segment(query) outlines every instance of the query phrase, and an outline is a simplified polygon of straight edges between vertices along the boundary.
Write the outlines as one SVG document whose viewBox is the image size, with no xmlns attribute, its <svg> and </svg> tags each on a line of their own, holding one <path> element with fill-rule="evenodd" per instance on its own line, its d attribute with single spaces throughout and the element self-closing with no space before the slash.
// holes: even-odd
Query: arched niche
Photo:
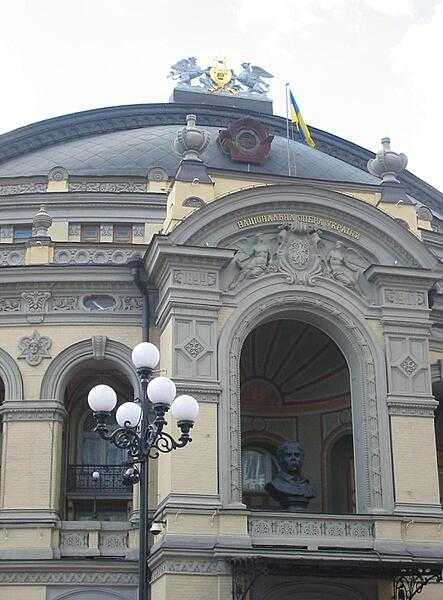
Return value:
<svg viewBox="0 0 443 600">
<path fill-rule="evenodd" d="M 219 450 L 223 501 L 225 505 L 242 506 L 241 453 L 240 360 L 243 345 L 249 333 L 261 323 L 281 318 L 292 319 L 313 325 L 331 338 L 342 352 L 349 368 L 352 411 L 352 426 L 355 443 L 356 487 L 357 513 L 386 512 L 392 509 L 392 476 L 390 463 L 381 457 L 390 455 L 390 444 L 387 409 L 385 401 L 386 391 L 384 356 L 383 350 L 373 339 L 365 324 L 360 320 L 358 308 L 346 294 L 339 295 L 330 289 L 327 294 L 318 289 L 305 289 L 289 290 L 283 285 L 264 286 L 256 282 L 241 299 L 224 326 L 220 337 L 218 351 L 219 371 L 222 393 L 219 425 L 220 437 Z"/>
<path fill-rule="evenodd" d="M 45 373 L 41 385 L 40 398 L 45 400 L 52 399 L 62 402 L 66 385 L 73 372 L 77 371 L 82 362 L 89 360 L 108 360 L 128 378 L 134 390 L 134 394 L 138 396 L 140 392 L 139 383 L 136 372 L 131 359 L 131 349 L 122 343 L 108 339 L 103 339 L 100 335 L 100 339 L 94 338 L 81 341 L 68 347 L 52 360 Z"/>
<path fill-rule="evenodd" d="M 23 382 L 21 373 L 14 359 L 4 350 L 0 348 L 0 377 L 3 383 L 4 391 L 4 401 L 10 401 L 23 400 Z"/>
</svg>

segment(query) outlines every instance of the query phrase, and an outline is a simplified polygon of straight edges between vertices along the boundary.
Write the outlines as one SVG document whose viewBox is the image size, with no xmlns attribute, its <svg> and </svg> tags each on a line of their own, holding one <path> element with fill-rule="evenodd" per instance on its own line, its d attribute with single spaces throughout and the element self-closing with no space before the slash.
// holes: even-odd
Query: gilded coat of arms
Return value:
<svg viewBox="0 0 443 600">
<path fill-rule="evenodd" d="M 212 85 L 208 90 L 212 92 L 223 91 L 235 91 L 228 87 L 228 85 L 231 81 L 233 77 L 233 71 L 227 67 L 225 59 L 218 59 L 215 64 L 210 67 L 208 73 L 211 80 Z"/>
</svg>

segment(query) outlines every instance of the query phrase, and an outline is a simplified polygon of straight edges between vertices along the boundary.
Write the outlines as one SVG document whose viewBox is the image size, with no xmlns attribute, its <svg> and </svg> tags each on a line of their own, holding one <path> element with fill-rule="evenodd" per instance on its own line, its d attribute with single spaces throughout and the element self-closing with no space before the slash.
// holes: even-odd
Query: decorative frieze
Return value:
<svg viewBox="0 0 443 600">
<path fill-rule="evenodd" d="M 83 247 L 79 249 L 68 247 L 55 249 L 54 262 L 60 264 L 87 265 L 100 264 L 118 264 L 123 265 L 137 257 L 141 257 L 143 253 L 140 250 L 108 248 L 100 248 L 96 247 L 92 248 Z"/>
<path fill-rule="evenodd" d="M 55 570 L 52 566 L 51 570 L 45 570 L 43 565 L 38 568 L 30 570 L 28 566 L 23 570 L 4 570 L 0 571 L 0 585 L 61 585 L 65 584 L 74 586 L 79 585 L 89 586 L 94 585 L 116 585 L 118 586 L 137 585 L 138 581 L 138 574 L 134 568 L 134 572 L 122 571 L 105 571 L 102 569 L 94 571 L 84 570 Z"/>
<path fill-rule="evenodd" d="M 29 323 L 41 323 L 45 316 L 52 313 L 88 313 L 95 312 L 99 314 L 104 312 L 141 313 L 143 308 L 143 297 L 119 294 L 107 295 L 74 294 L 58 296 L 48 290 L 28 290 L 23 292 L 18 296 L 4 297 L 0 298 L 0 315 L 13 314 L 25 314 Z M 98 301 L 105 297 L 111 301 L 105 307 Z M 85 302 L 97 298 L 94 312 L 90 302 Z"/>
<path fill-rule="evenodd" d="M 0 266 L 19 266 L 24 265 L 25 259 L 25 249 L 16 249 L 18 248 L 11 249 L 0 249 Z"/>
<path fill-rule="evenodd" d="M 146 184 L 142 182 L 89 182 L 85 181 L 83 182 L 69 183 L 68 188 L 68 192 L 83 192 L 128 193 L 146 193 Z"/>
<path fill-rule="evenodd" d="M 47 185 L 44 183 L 28 183 L 24 184 L 18 184 L 4 185 L 0 185 L 0 196 L 5 195 L 13 195 L 31 193 L 45 193 L 47 190 Z"/>
<path fill-rule="evenodd" d="M 163 561 L 152 569 L 151 577 L 151 581 L 154 581 L 164 574 L 178 574 L 221 575 L 231 575 L 231 567 L 229 563 L 223 559 L 209 558 L 172 558 Z"/>
<path fill-rule="evenodd" d="M 144 223 L 142 224 L 135 224 L 132 226 L 132 230 L 133 238 L 144 238 L 145 232 L 145 225 Z"/>
<path fill-rule="evenodd" d="M 323 518 L 313 519 L 300 517 L 288 518 L 268 517 L 270 518 L 256 517 L 249 517 L 248 522 L 249 532 L 252 538 L 323 538 L 358 539 L 372 539 L 374 536 L 374 525 L 372 520 L 348 519 L 333 519 Z M 297 545 L 295 539 L 293 545 Z"/>
<path fill-rule="evenodd" d="M 50 352 L 49 352 L 52 345 L 52 342 L 50 338 L 46 336 L 42 336 L 35 330 L 31 336 L 25 336 L 21 338 L 18 344 L 18 349 L 19 353 L 17 358 L 21 359 L 25 359 L 30 366 L 36 366 L 40 364 L 44 358 L 51 358 Z"/>
</svg>

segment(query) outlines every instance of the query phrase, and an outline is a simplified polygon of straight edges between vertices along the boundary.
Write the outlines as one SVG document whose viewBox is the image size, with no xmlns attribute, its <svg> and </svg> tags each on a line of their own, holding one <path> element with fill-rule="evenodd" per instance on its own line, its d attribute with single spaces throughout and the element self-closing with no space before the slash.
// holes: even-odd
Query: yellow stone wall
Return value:
<svg viewBox="0 0 443 600">
<path fill-rule="evenodd" d="M 416 417 L 398 416 L 391 416 L 391 423 L 395 494 L 397 502 L 405 503 L 440 504 L 438 481 L 434 427 L 433 419 Z"/>
<path fill-rule="evenodd" d="M 22 585 L 7 585 L 5 586 L 0 586 L 0 600 L 46 600 L 46 587 L 40 586 Z"/>
</svg>

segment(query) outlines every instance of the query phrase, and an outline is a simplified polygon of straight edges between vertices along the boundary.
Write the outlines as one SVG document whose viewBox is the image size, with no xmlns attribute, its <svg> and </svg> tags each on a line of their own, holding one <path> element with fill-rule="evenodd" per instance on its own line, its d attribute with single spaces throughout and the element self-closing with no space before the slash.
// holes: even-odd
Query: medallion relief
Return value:
<svg viewBox="0 0 443 600">
<path fill-rule="evenodd" d="M 316 285 L 321 278 L 330 279 L 362 294 L 360 286 L 361 275 L 371 262 L 353 248 L 338 240 L 334 242 L 323 237 L 323 231 L 302 222 L 279 225 L 275 233 L 257 233 L 241 238 L 236 245 L 238 251 L 228 268 L 227 289 L 232 291 L 249 279 L 255 279 L 267 274 L 277 273 L 283 275 L 288 284 Z"/>
</svg>

